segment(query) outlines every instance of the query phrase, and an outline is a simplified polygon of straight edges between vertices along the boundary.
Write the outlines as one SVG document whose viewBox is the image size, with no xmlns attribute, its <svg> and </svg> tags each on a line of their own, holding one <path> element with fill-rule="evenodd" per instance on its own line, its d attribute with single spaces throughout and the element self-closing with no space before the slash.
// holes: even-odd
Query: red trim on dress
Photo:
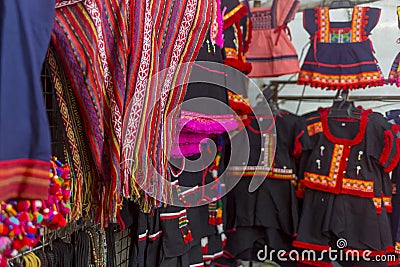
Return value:
<svg viewBox="0 0 400 267">
<path fill-rule="evenodd" d="M 295 191 L 295 193 L 296 197 L 300 199 L 304 199 L 305 193 L 305 188 L 306 188 L 304 184 L 304 180 L 300 180 L 297 185 L 297 187 Z"/>
<path fill-rule="evenodd" d="M 340 89 L 341 90 L 345 90 L 362 89 L 368 87 L 375 87 L 382 86 L 384 85 L 382 81 L 375 81 L 357 82 L 350 84 L 343 85 L 343 84 L 332 85 L 331 83 L 318 82 L 310 80 L 311 79 L 303 80 L 302 80 L 300 76 L 298 80 L 297 79 L 297 84 L 300 85 L 305 85 L 310 86 L 314 88 L 320 88 L 328 90 L 336 90 Z"/>
<path fill-rule="evenodd" d="M 358 196 L 356 197 L 373 198 L 374 196 L 374 192 L 364 192 L 356 190 L 355 190 L 344 188 L 343 187 L 340 193 L 341 193 L 349 195 Z M 365 181 L 367 181 L 366 179 Z"/>
<path fill-rule="evenodd" d="M 319 108 L 320 115 L 323 128 L 323 131 L 325 135 L 328 140 L 329 141 L 335 144 L 341 144 L 347 146 L 353 146 L 358 144 L 363 140 L 366 130 L 367 123 L 369 119 L 368 115 L 373 112 L 370 109 L 366 110 L 362 110 L 359 125 L 359 130 L 356 136 L 352 139 L 339 138 L 334 136 L 331 132 L 329 126 L 328 119 L 327 117 L 331 108 Z"/>
<path fill-rule="evenodd" d="M 394 246 L 387 246 L 386 249 L 386 253 L 394 253 L 395 251 L 395 250 Z"/>
<path fill-rule="evenodd" d="M 305 131 L 303 130 L 296 136 L 293 152 L 292 154 L 294 158 L 299 158 L 301 154 L 303 149 L 302 150 L 302 145 L 300 141 L 300 138 L 304 135 Z"/>
<path fill-rule="evenodd" d="M 396 125 L 397 124 L 392 124 L 391 130 L 395 132 L 397 134 L 400 129 L 400 126 Z"/>
<path fill-rule="evenodd" d="M 252 67 L 251 63 L 243 61 L 239 59 L 233 58 L 226 58 L 228 59 L 224 59 L 223 62 L 224 64 L 232 67 L 244 73 L 250 73 L 252 69 Z"/>
<path fill-rule="evenodd" d="M 313 261 L 304 259 L 300 259 L 302 260 L 299 260 L 299 262 L 305 264 L 313 266 L 324 267 L 331 267 L 335 266 L 333 264 L 329 262 L 319 261 Z"/>
<path fill-rule="evenodd" d="M 382 151 L 382 153 L 379 159 L 379 163 L 383 166 L 387 163 L 388 159 L 389 159 L 390 153 L 392 149 L 393 138 L 394 138 L 391 130 L 385 130 L 384 133 L 384 147 Z"/>
<path fill-rule="evenodd" d="M 349 67 L 355 67 L 363 65 L 374 65 L 377 63 L 373 61 L 360 62 L 351 64 L 328 64 L 319 62 L 315 62 L 305 61 L 304 64 L 312 65 L 316 65 L 324 67 L 339 67 L 344 68 Z"/>
<path fill-rule="evenodd" d="M 223 252 L 224 257 L 225 255 L 228 256 L 224 258 L 235 258 L 235 256 L 228 251 L 224 249 Z"/>
<path fill-rule="evenodd" d="M 306 242 L 295 240 L 292 243 L 293 247 L 296 247 L 305 249 L 309 249 L 317 251 L 325 251 L 329 250 L 330 247 L 328 245 L 324 245 L 314 244 Z"/>
<path fill-rule="evenodd" d="M 399 260 L 397 258 L 395 261 L 391 261 L 387 262 L 388 266 L 395 266 L 399 264 Z"/>
<path fill-rule="evenodd" d="M 397 139 L 396 142 L 396 153 L 391 162 L 384 170 L 385 172 L 389 172 L 393 171 L 393 170 L 397 165 L 400 159 L 400 139 Z"/>
</svg>

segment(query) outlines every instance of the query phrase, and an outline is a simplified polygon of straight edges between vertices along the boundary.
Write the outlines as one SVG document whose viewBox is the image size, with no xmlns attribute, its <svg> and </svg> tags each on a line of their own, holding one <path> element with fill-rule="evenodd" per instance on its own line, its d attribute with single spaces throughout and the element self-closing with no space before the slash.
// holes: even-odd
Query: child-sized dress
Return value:
<svg viewBox="0 0 400 267">
<path fill-rule="evenodd" d="M 248 62 L 252 63 L 252 70 L 249 74 L 249 77 L 274 77 L 286 74 L 290 74 L 299 72 L 299 60 L 295 49 L 290 39 L 290 32 L 286 25 L 293 19 L 299 5 L 299 1 L 292 0 L 284 1 L 278 1 L 274 0 L 271 7 L 252 8 L 251 12 L 252 14 L 251 18 L 253 27 L 252 38 L 246 57 Z"/>
<path fill-rule="evenodd" d="M 329 7 L 324 7 L 304 10 L 303 17 L 304 27 L 311 36 L 311 44 L 298 77 L 298 84 L 332 90 L 343 90 L 363 88 L 383 85 L 384 79 L 381 71 L 373 54 L 373 49 L 371 41 L 368 37 L 373 29 L 377 24 L 380 14 L 380 9 L 367 7 L 354 6 L 351 21 L 345 22 L 333 22 L 330 20 Z"/>
</svg>

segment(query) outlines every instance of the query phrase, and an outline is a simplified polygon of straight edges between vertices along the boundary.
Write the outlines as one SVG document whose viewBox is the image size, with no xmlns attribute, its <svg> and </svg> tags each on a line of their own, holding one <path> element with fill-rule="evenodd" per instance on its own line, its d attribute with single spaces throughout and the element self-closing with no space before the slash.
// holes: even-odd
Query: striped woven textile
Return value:
<svg viewBox="0 0 400 267">
<path fill-rule="evenodd" d="M 179 66 L 183 63 L 195 60 L 210 23 L 215 0 L 72 0 L 70 1 L 58 1 L 56 5 L 56 19 L 53 30 L 51 43 L 52 53 L 48 55 L 59 59 L 63 69 L 66 85 L 58 83 L 59 87 L 71 92 L 57 95 L 60 106 L 69 99 L 61 99 L 70 94 L 76 104 L 78 116 L 70 108 L 63 116 L 64 125 L 74 128 L 72 136 L 67 135 L 69 144 L 86 143 L 88 148 L 85 154 L 77 149 L 70 158 L 77 163 L 73 167 L 80 165 L 81 179 L 78 185 L 85 188 L 83 201 L 94 203 L 97 207 L 98 220 L 104 225 L 116 219 L 123 196 L 141 199 L 143 210 L 147 210 L 164 200 L 167 188 L 157 180 L 161 177 L 168 179 L 167 158 L 175 126 L 174 120 L 177 114 L 172 110 L 182 102 L 187 86 L 176 84 L 186 80 L 190 72 L 188 68 Z M 82 165 L 92 161 L 92 173 L 82 173 Z M 74 212 L 75 216 L 79 216 L 82 203 L 78 203 Z M 77 124 L 83 128 L 84 136 L 78 134 Z M 59 73 L 53 72 L 53 83 L 60 77 Z M 156 79 L 151 77 L 163 71 Z"/>
</svg>

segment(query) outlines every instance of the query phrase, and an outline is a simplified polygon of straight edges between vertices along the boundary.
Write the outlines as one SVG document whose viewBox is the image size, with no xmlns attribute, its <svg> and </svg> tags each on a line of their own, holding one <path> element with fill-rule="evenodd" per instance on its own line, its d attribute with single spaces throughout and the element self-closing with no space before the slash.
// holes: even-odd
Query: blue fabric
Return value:
<svg viewBox="0 0 400 267">
<path fill-rule="evenodd" d="M 318 76 L 323 75 L 329 76 L 354 75 L 360 75 L 364 73 L 380 73 L 379 67 L 376 62 L 373 52 L 372 45 L 369 39 L 363 41 L 351 42 L 349 40 L 338 43 L 331 39 L 330 43 L 319 42 L 318 31 L 317 9 L 305 9 L 303 15 L 303 19 L 304 27 L 310 35 L 311 40 L 311 44 L 303 64 L 301 71 L 312 72 Z M 367 9 L 365 19 L 369 19 L 365 26 L 359 25 L 363 28 L 360 30 L 366 34 L 365 38 L 369 35 L 372 30 L 377 24 L 380 14 L 380 9 L 374 8 Z M 331 31 L 330 34 L 333 34 L 333 30 L 337 29 L 346 30 L 351 30 L 352 22 L 329 22 Z M 376 77 L 375 82 L 379 81 L 380 77 Z M 367 79 L 360 83 L 367 82 Z M 341 86 L 346 87 L 347 83 Z M 343 76 L 348 80 L 348 76 Z M 359 83 L 353 82 L 357 85 Z"/>
<path fill-rule="evenodd" d="M 0 162 L 13 159 L 34 159 L 48 161 L 51 154 L 49 128 L 44 104 L 40 77 L 42 66 L 48 46 L 55 12 L 54 1 L 50 0 L 31 1 L 15 0 L 0 1 Z"/>
<path fill-rule="evenodd" d="M 317 43 L 317 59 L 319 63 L 334 64 L 343 64 L 341 65 L 356 64 L 362 62 L 372 62 L 372 64 L 359 65 L 354 67 L 326 67 L 322 65 L 318 66 L 317 65 L 305 64 L 302 66 L 302 70 L 313 71 L 329 75 L 354 74 L 377 71 L 377 67 L 373 54 L 372 54 L 369 41 L 363 41 L 365 42 L 349 43 L 344 44 L 326 43 Z M 316 62 L 314 56 L 314 47 L 311 45 L 305 59 L 305 62 Z"/>
</svg>

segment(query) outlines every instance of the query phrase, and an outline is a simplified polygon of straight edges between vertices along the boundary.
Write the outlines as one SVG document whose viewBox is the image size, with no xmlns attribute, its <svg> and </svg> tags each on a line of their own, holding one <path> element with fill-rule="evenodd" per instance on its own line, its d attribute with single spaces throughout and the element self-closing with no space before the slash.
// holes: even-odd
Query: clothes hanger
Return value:
<svg viewBox="0 0 400 267">
<path fill-rule="evenodd" d="M 271 110 L 274 115 L 280 112 L 279 106 L 277 100 L 276 101 L 277 96 L 275 91 L 278 89 L 274 86 L 270 84 L 271 85 L 269 85 L 263 89 L 263 96 L 267 102 Z"/>
<path fill-rule="evenodd" d="M 348 0 L 335 0 L 333 1 L 332 1 L 330 5 L 330 9 L 349 8 L 351 8 L 355 6 L 356 5 L 352 2 Z"/>
<path fill-rule="evenodd" d="M 339 90 L 337 93 L 332 106 L 329 112 L 328 117 L 329 118 L 345 118 L 360 119 L 361 117 L 361 112 L 363 112 L 354 105 L 354 101 L 349 101 L 349 94 L 348 90 Z"/>
</svg>

